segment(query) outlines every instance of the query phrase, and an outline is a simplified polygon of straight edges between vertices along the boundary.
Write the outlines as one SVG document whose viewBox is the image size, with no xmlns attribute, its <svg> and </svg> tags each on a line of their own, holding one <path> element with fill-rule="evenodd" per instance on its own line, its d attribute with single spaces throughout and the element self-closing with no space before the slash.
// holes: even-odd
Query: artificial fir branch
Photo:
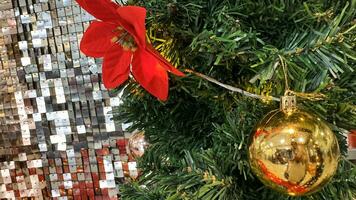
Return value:
<svg viewBox="0 0 356 200">
<path fill-rule="evenodd" d="M 302 98 L 298 100 L 303 108 L 313 112 L 330 123 L 338 138 L 343 155 L 347 151 L 344 131 L 356 128 L 356 81 L 355 17 L 356 9 L 356 0 L 342 0 L 338 1 L 322 0 L 313 1 L 277 0 L 266 1 L 262 0 L 157 0 L 151 1 L 133 0 L 128 3 L 143 6 L 148 9 L 147 28 L 153 28 L 153 34 L 148 34 L 150 38 L 163 54 L 179 67 L 188 68 L 208 76 L 228 85 L 237 85 L 240 89 L 260 95 L 277 96 L 283 95 L 285 86 L 284 75 L 279 59 L 281 55 L 288 67 L 287 74 L 291 90 L 302 93 L 321 93 L 326 96 L 320 101 L 306 101 Z M 356 174 L 354 166 L 342 160 L 333 181 L 320 191 L 310 196 L 293 198 L 281 195 L 262 185 L 252 174 L 248 165 L 246 148 L 251 130 L 264 114 L 278 106 L 274 101 L 265 102 L 247 98 L 240 94 L 231 92 L 194 76 L 189 76 L 183 79 L 171 77 L 170 99 L 166 102 L 159 102 L 147 94 L 131 81 L 123 91 L 123 104 L 114 112 L 118 122 L 133 123 L 129 130 L 145 130 L 151 146 L 138 163 L 143 173 L 137 184 L 121 186 L 122 199 L 136 200 L 161 199 L 204 199 L 208 200 L 219 199 L 231 200 L 235 199 L 252 200 L 270 199 L 351 200 L 356 197 Z M 215 177 L 215 183 L 211 182 L 207 177 Z M 164 39 L 159 41 L 153 38 Z"/>
</svg>

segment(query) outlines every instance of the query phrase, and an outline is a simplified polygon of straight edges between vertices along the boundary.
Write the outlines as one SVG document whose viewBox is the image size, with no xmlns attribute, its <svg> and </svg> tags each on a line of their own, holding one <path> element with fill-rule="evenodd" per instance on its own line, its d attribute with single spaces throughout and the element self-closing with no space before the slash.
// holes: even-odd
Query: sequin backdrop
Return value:
<svg viewBox="0 0 356 200">
<path fill-rule="evenodd" d="M 101 61 L 86 57 L 79 51 L 79 44 L 85 30 L 93 18 L 78 6 L 74 0 L 1 0 L 0 9 L 0 130 L 0 198 L 19 199 L 25 197 L 33 197 L 37 199 L 118 199 L 118 183 L 124 181 L 124 176 L 136 176 L 137 172 L 135 162 L 128 162 L 127 149 L 127 140 L 122 130 L 112 120 L 111 107 L 120 105 L 120 99 L 106 90 L 101 82 Z"/>
</svg>

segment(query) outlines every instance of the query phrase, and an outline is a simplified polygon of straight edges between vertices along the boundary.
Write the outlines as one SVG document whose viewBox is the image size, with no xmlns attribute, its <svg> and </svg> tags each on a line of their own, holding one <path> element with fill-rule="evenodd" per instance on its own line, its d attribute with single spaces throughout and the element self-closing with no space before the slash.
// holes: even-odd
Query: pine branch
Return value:
<svg viewBox="0 0 356 200">
<path fill-rule="evenodd" d="M 355 99 L 356 86 L 355 61 L 356 56 L 355 42 L 356 28 L 355 24 L 356 0 L 329 1 L 263 0 L 158 0 L 152 1 L 134 0 L 129 3 L 144 6 L 148 9 L 147 27 L 153 32 L 148 35 L 155 46 L 179 68 L 189 68 L 215 78 L 216 80 L 252 93 L 274 96 L 279 96 L 284 93 L 285 79 L 280 63 L 280 56 L 287 64 L 290 89 L 300 92 L 321 92 L 327 96 L 323 101 L 310 101 L 298 99 L 301 106 L 327 120 L 337 135 L 342 152 L 346 154 L 344 131 L 355 127 L 356 122 Z M 123 94 L 123 104 L 114 112 L 117 122 L 132 122 L 131 130 L 137 129 L 144 130 L 151 145 L 138 163 L 144 174 L 136 185 L 128 185 L 120 189 L 123 193 L 123 199 L 239 199 L 255 200 L 266 199 L 308 199 L 312 200 L 341 199 L 350 200 L 356 197 L 355 167 L 343 160 L 333 181 L 320 191 L 311 196 L 294 198 L 284 196 L 264 186 L 252 175 L 247 158 L 247 141 L 253 127 L 268 111 L 277 108 L 278 104 L 252 100 L 193 76 L 178 78 L 172 76 L 170 82 L 170 99 L 166 102 L 158 102 L 133 82 L 128 83 Z"/>
</svg>

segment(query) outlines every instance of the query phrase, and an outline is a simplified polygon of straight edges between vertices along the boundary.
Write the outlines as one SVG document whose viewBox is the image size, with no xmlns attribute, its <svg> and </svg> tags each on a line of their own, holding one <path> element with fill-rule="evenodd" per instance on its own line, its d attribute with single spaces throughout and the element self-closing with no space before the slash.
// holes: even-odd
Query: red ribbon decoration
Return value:
<svg viewBox="0 0 356 200">
<path fill-rule="evenodd" d="M 175 68 L 154 49 L 151 44 L 146 42 L 146 31 L 145 27 L 146 9 L 142 7 L 134 6 L 120 6 L 108 0 L 76 0 L 82 8 L 98 19 L 92 22 L 84 34 L 80 46 L 81 51 L 86 55 L 97 58 L 104 57 L 103 64 L 103 80 L 105 87 L 111 89 L 117 87 L 126 81 L 129 77 L 130 72 L 142 87 L 160 100 L 167 100 L 169 84 L 167 71 L 179 76 L 184 76 L 184 74 Z M 133 39 L 130 44 L 135 48 L 127 48 L 123 43 L 127 42 L 124 37 Z M 117 42 L 121 39 L 121 43 Z"/>
</svg>

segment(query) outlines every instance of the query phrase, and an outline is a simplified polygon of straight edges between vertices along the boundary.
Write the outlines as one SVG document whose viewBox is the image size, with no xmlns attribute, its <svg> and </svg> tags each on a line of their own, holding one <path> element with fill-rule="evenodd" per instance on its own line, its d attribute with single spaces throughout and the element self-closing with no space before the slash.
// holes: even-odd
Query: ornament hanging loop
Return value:
<svg viewBox="0 0 356 200">
<path fill-rule="evenodd" d="M 285 113 L 290 114 L 295 111 L 297 110 L 297 106 L 296 97 L 295 93 L 289 89 L 288 79 L 287 68 L 286 64 L 282 56 L 279 55 L 279 58 L 281 63 L 284 76 L 285 80 L 285 91 L 284 96 L 281 97 L 280 106 L 280 110 Z"/>
<path fill-rule="evenodd" d="M 288 114 L 289 113 L 291 113 L 297 110 L 297 103 L 295 94 L 290 90 L 286 90 L 284 96 L 281 97 L 280 110 Z"/>
</svg>

